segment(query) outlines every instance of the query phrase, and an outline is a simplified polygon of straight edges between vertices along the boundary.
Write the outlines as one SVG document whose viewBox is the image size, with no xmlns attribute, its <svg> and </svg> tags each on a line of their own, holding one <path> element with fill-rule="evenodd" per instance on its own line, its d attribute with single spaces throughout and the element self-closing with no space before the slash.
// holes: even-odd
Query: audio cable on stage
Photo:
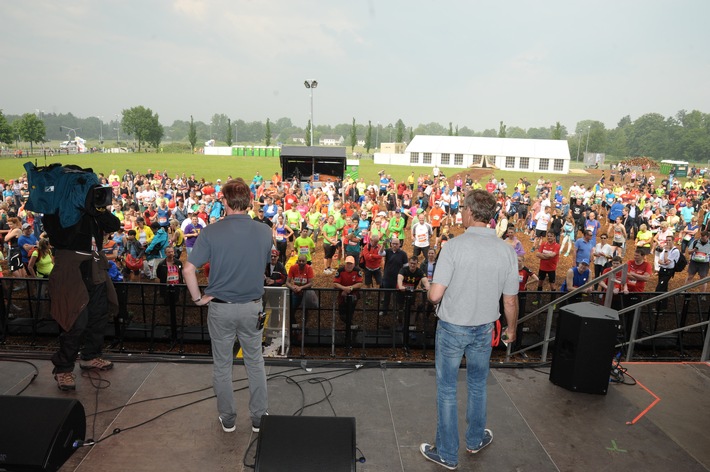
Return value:
<svg viewBox="0 0 710 472">
<path fill-rule="evenodd" d="M 32 377 L 26 385 L 19 391 L 14 396 L 18 396 L 22 394 L 36 379 L 39 375 L 39 370 L 37 366 L 31 362 L 21 359 L 15 359 L 3 357 L 0 357 L 0 362 L 10 362 L 26 364 L 30 365 L 34 370 Z"/>
<path fill-rule="evenodd" d="M 610 383 L 617 383 L 627 385 L 636 385 L 636 379 L 628 373 L 628 369 L 622 367 L 620 361 L 621 353 L 617 353 L 612 363 L 612 367 L 610 373 Z M 626 377 L 630 377 L 631 381 L 626 381 Z"/>
</svg>

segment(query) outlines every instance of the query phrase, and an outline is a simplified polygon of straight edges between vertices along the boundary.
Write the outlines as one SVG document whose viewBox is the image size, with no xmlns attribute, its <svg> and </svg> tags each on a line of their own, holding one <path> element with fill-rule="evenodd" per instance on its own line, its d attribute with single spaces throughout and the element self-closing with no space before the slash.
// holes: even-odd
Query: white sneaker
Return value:
<svg viewBox="0 0 710 472">
<path fill-rule="evenodd" d="M 235 431 L 236 429 L 236 424 L 235 424 L 230 427 L 225 425 L 221 417 L 218 417 L 220 423 L 224 432 L 230 433 Z"/>
</svg>

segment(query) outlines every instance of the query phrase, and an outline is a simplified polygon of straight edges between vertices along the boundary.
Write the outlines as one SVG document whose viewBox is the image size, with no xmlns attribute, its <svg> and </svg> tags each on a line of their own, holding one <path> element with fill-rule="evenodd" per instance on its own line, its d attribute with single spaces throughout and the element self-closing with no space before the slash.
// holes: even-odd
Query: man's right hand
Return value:
<svg viewBox="0 0 710 472">
<path fill-rule="evenodd" d="M 513 343 L 516 339 L 516 335 L 515 330 L 509 330 L 506 326 L 501 334 L 501 340 L 505 342 L 507 344 Z"/>
</svg>

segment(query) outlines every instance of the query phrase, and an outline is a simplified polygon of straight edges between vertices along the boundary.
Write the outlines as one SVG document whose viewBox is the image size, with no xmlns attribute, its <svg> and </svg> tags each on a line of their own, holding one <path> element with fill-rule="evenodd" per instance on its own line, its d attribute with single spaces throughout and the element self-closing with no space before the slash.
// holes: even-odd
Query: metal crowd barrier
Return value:
<svg viewBox="0 0 710 472">
<path fill-rule="evenodd" d="M 513 356 L 518 355 L 526 356 L 529 351 L 541 350 L 540 361 L 548 362 L 549 348 L 555 340 L 553 333 L 553 325 L 560 308 L 572 299 L 577 302 L 581 296 L 587 300 L 599 303 L 603 297 L 605 306 L 610 307 L 616 299 L 627 305 L 618 309 L 622 329 L 620 335 L 625 339 L 616 345 L 618 350 L 627 345 L 626 360 L 632 360 L 634 355 L 634 347 L 651 342 L 652 357 L 657 357 L 658 345 L 656 341 L 660 339 L 670 340 L 679 354 L 670 357 L 681 359 L 687 358 L 687 348 L 684 338 L 691 334 L 696 334 L 700 342 L 695 344 L 703 347 L 699 359 L 704 362 L 708 360 L 710 339 L 710 304 L 707 300 L 710 293 L 688 292 L 694 288 L 710 281 L 710 277 L 698 280 L 668 292 L 659 293 L 651 292 L 634 292 L 627 295 L 613 295 L 613 279 L 619 271 L 622 275 L 622 284 L 627 278 L 627 265 L 623 264 L 609 272 L 591 280 L 573 291 L 565 293 L 555 292 L 522 292 L 527 298 L 536 297 L 540 301 L 544 295 L 550 296 L 550 301 L 526 314 L 521 313 L 518 322 L 525 332 L 526 325 L 540 324 L 540 319 L 544 313 L 544 324 L 540 340 L 524 347 L 515 348 L 512 344 L 507 347 L 506 361 L 510 361 Z M 585 295 L 585 289 L 592 287 L 605 279 L 608 287 L 604 296 L 599 292 Z M 658 309 L 659 301 L 673 302 L 673 308 Z M 641 315 L 644 308 L 647 318 L 643 331 L 640 324 Z M 698 322 L 688 325 L 689 318 L 696 315 Z M 666 317 L 665 326 L 659 326 L 663 317 Z M 642 337 L 638 337 L 638 333 L 646 333 Z M 674 322 L 675 327 L 666 326 Z M 634 317 L 623 316 L 632 313 Z"/>
<path fill-rule="evenodd" d="M 329 347 L 331 356 L 352 356 L 357 348 L 361 357 L 367 356 L 367 348 L 389 348 L 391 357 L 408 356 L 416 349 L 421 349 L 423 358 L 427 358 L 433 342 L 435 322 L 433 306 L 428 302 L 424 291 L 402 292 L 392 289 L 363 289 L 357 292 L 357 301 L 349 296 L 340 304 L 338 290 L 315 288 L 308 301 L 293 300 L 287 287 L 265 287 L 264 308 L 268 315 L 264 336 L 265 356 L 306 356 L 306 347 Z M 197 307 L 190 301 L 185 285 L 166 285 L 154 283 L 114 282 L 119 302 L 118 309 L 111 312 L 106 331 L 107 346 L 118 351 L 159 352 L 185 354 L 187 344 L 203 344 L 209 346 L 209 335 L 206 321 L 207 307 Z M 36 347 L 53 342 L 60 329 L 51 316 L 47 279 L 3 278 L 5 303 L 0 303 L 0 343 Z M 343 349 L 343 353 L 336 352 L 336 348 Z"/>
<path fill-rule="evenodd" d="M 427 300 L 424 291 L 404 292 L 393 289 L 361 289 L 357 300 L 344 298 L 340 303 L 336 289 L 315 288 L 303 300 L 295 299 L 286 287 L 267 287 L 263 306 L 269 316 L 264 333 L 264 353 L 272 357 L 410 357 L 417 354 L 424 360 L 433 355 L 436 322 L 435 309 Z M 209 354 L 209 335 L 206 322 L 207 308 L 195 306 L 188 298 L 185 285 L 172 286 L 153 283 L 122 282 L 115 285 L 119 299 L 119 310 L 112 314 L 106 332 L 108 347 L 119 351 L 181 354 L 198 351 L 205 354 L 205 348 L 189 349 L 188 345 L 205 345 Z M 687 291 L 708 281 L 708 277 L 667 293 L 636 293 L 622 297 L 610 297 L 613 284 L 609 282 L 604 304 L 608 306 L 616 299 L 622 301 L 619 311 L 622 327 L 618 349 L 626 348 L 627 361 L 634 357 L 636 348 L 650 346 L 653 356 L 669 345 L 677 352 L 671 358 L 685 359 L 690 350 L 702 346 L 701 360 L 708 360 L 710 304 L 702 298 L 710 295 Z M 0 303 L 0 343 L 36 348 L 56 342 L 60 329 L 49 314 L 47 279 L 2 278 L 4 303 Z M 627 265 L 623 265 L 571 292 L 520 292 L 521 312 L 519 321 L 522 338 L 505 350 L 506 361 L 517 355 L 532 354 L 544 362 L 548 361 L 550 344 L 554 342 L 553 327 L 560 308 L 572 299 L 581 296 L 584 289 L 621 272 L 624 278 Z M 664 311 L 652 310 L 660 300 L 667 300 L 670 307 Z M 600 292 L 585 295 L 586 300 L 601 303 Z"/>
</svg>

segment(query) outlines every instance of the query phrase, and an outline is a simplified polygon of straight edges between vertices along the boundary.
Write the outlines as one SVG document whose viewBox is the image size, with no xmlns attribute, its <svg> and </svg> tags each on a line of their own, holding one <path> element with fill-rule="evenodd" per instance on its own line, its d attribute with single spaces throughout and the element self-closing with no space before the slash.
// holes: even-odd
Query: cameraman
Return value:
<svg viewBox="0 0 710 472">
<path fill-rule="evenodd" d="M 53 373 L 59 389 L 63 391 L 75 390 L 76 386 L 73 372 L 78 352 L 81 346 L 80 368 L 105 371 L 113 368 L 113 363 L 101 357 L 105 329 L 108 318 L 108 302 L 117 305 L 116 293 L 107 272 L 108 262 L 105 255 L 97 247 L 103 240 L 104 233 L 116 231 L 120 226 L 120 220 L 105 208 L 111 204 L 110 188 L 97 186 L 88 191 L 79 221 L 72 226 L 62 227 L 60 220 L 61 208 L 56 214 L 45 214 L 42 220 L 46 231 L 55 250 L 55 265 L 49 277 L 49 288 L 51 303 L 51 314 L 60 326 L 59 349 L 52 357 Z"/>
</svg>

